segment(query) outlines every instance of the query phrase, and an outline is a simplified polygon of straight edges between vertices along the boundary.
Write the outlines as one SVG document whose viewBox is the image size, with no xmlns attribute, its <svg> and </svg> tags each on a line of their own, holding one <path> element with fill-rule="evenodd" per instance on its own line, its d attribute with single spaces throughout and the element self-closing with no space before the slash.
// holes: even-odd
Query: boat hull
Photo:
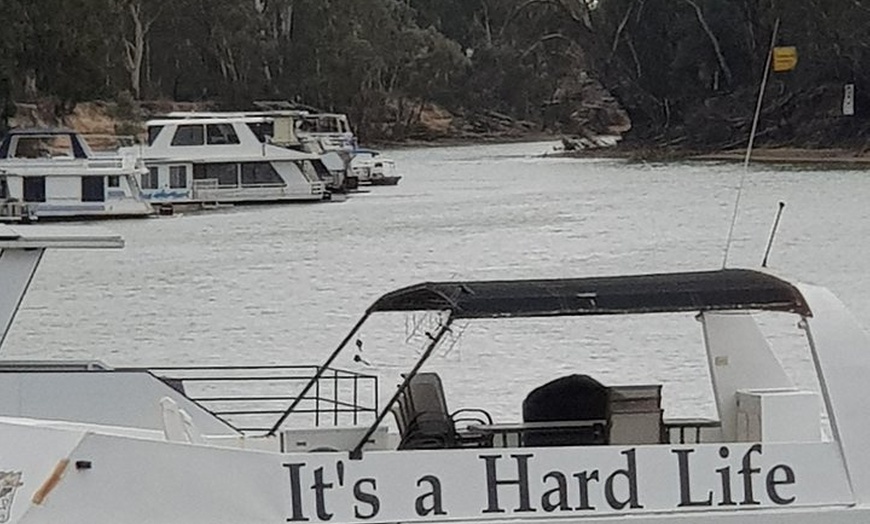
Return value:
<svg viewBox="0 0 870 524">
<path fill-rule="evenodd" d="M 368 180 L 368 184 L 374 186 L 392 186 L 397 185 L 402 177 L 400 176 L 383 176 L 385 177 L 372 178 Z"/>
<path fill-rule="evenodd" d="M 716 445 L 698 449 L 692 466 L 711 475 L 674 484 L 672 474 L 680 475 L 676 467 L 656 468 L 658 461 L 673 458 L 673 451 L 639 447 L 614 450 L 591 447 L 558 451 L 538 448 L 401 451 L 366 451 L 360 460 L 350 460 L 347 453 L 282 453 L 265 451 L 269 438 L 203 437 L 208 442 L 198 443 L 181 431 L 160 430 L 2 417 L 0 421 L 0 449 L 20 450 L 0 457 L 0 481 L 7 485 L 6 520 L 12 523 L 208 522 L 213 523 L 261 522 L 474 522 L 541 522 L 661 524 L 667 522 L 723 524 L 856 524 L 870 521 L 870 509 L 853 505 L 835 464 L 815 459 L 836 457 L 835 446 L 820 443 L 798 447 L 788 444 L 766 447 L 763 454 L 753 454 L 749 478 L 733 468 L 732 492 L 714 494 L 722 472 L 707 470 L 721 453 Z M 795 467 L 796 483 L 776 469 L 785 456 Z M 753 444 L 731 446 L 733 460 L 740 464 Z M 512 466 L 525 461 L 530 468 Z M 562 485 L 562 495 L 552 489 Z"/>
</svg>

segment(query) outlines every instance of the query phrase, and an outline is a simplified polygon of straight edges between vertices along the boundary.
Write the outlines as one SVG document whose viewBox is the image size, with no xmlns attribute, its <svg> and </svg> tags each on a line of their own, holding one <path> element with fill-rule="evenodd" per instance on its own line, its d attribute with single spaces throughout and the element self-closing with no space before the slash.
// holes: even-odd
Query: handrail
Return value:
<svg viewBox="0 0 870 524">
<path fill-rule="evenodd" d="M 266 436 L 271 436 L 275 434 L 280 427 L 289 416 L 297 407 L 301 403 L 302 399 L 320 379 L 332 363 L 357 333 L 368 318 L 371 313 L 367 311 L 358 321 L 337 347 L 322 365 L 318 369 L 316 373 L 305 386 L 299 396 L 285 411 L 268 432 Z"/>
<path fill-rule="evenodd" d="M 411 381 L 417 374 L 434 350 L 438 345 L 443 337 L 450 329 L 453 319 L 452 310 L 435 335 L 427 334 L 431 341 L 413 367 L 404 377 L 403 381 L 392 396 L 387 402 L 363 436 L 350 453 L 349 457 L 353 460 L 359 460 L 362 456 L 362 448 L 377 429 L 380 424 L 407 389 Z"/>
<path fill-rule="evenodd" d="M 279 415 L 282 423 L 288 417 L 287 410 L 280 403 L 292 402 L 294 413 L 312 415 L 307 419 L 313 426 L 319 426 L 325 422 L 340 425 L 345 416 L 351 417 L 356 424 L 361 415 L 375 415 L 378 410 L 378 376 L 348 370 L 308 365 L 296 366 L 221 366 L 152 368 L 149 372 L 181 392 L 188 398 L 239 431 L 258 431 L 267 432 L 276 425 L 264 418 Z M 304 382 L 306 387 L 310 385 L 312 378 L 318 377 L 315 382 L 318 391 L 311 395 L 310 387 L 299 392 L 299 385 Z M 257 417 L 262 425 L 257 425 Z"/>
</svg>

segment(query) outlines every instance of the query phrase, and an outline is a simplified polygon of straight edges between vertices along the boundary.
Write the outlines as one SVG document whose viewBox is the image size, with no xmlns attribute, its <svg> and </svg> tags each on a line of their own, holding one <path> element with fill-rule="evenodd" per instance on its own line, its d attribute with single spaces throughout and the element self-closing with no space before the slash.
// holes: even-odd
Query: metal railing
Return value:
<svg viewBox="0 0 870 524">
<path fill-rule="evenodd" d="M 702 442 L 702 433 L 705 428 L 718 428 L 722 424 L 717 420 L 702 418 L 673 418 L 664 420 L 664 426 L 665 434 L 667 438 L 666 442 L 673 444 L 696 444 Z"/>
<path fill-rule="evenodd" d="M 35 217 L 27 204 L 21 202 L 9 201 L 0 202 L 0 222 L 25 222 L 36 219 Z"/>
<path fill-rule="evenodd" d="M 301 391 L 320 368 L 311 366 L 231 366 L 151 368 L 150 372 L 238 430 L 247 433 L 268 432 L 278 418 L 285 413 L 287 406 L 298 398 Z M 376 376 L 335 368 L 327 368 L 311 390 L 302 397 L 298 406 L 284 423 L 283 427 L 306 427 L 355 425 L 373 420 L 378 411 L 378 381 Z"/>
</svg>

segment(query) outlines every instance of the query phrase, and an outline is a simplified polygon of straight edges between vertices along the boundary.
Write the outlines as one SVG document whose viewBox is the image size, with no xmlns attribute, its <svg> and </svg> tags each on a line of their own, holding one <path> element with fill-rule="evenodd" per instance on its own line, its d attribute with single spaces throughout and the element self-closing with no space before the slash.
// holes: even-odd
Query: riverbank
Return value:
<svg viewBox="0 0 870 524">
<path fill-rule="evenodd" d="M 835 149 L 769 148 L 760 148 L 753 151 L 751 157 L 751 162 L 772 163 L 803 164 L 865 164 L 870 165 L 870 154 L 863 150 Z M 715 153 L 693 155 L 692 159 L 715 161 L 736 161 L 743 162 L 745 158 L 745 151 L 732 150 Z"/>
<path fill-rule="evenodd" d="M 736 149 L 710 152 L 673 148 L 618 144 L 616 147 L 589 149 L 574 151 L 558 151 L 546 154 L 550 156 L 577 158 L 620 158 L 642 162 L 701 161 L 744 162 L 746 150 Z M 870 151 L 861 149 L 831 148 L 759 147 L 753 150 L 750 162 L 757 163 L 782 164 L 819 164 L 842 165 L 870 165 Z"/>
</svg>

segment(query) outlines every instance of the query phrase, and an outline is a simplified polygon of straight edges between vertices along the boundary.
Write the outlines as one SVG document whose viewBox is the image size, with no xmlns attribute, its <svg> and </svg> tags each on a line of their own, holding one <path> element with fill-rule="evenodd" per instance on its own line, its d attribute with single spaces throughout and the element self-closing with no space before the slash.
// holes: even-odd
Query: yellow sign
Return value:
<svg viewBox="0 0 870 524">
<path fill-rule="evenodd" d="M 798 56 L 796 47 L 792 46 L 787 47 L 775 47 L 773 53 L 773 67 L 775 72 L 783 72 L 793 70 L 798 62 Z"/>
</svg>

